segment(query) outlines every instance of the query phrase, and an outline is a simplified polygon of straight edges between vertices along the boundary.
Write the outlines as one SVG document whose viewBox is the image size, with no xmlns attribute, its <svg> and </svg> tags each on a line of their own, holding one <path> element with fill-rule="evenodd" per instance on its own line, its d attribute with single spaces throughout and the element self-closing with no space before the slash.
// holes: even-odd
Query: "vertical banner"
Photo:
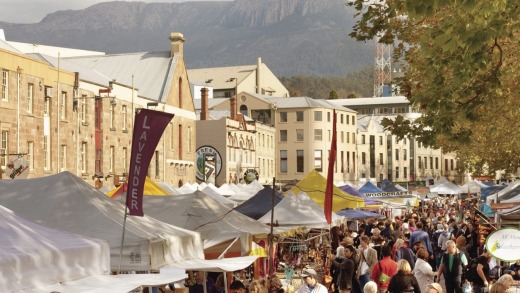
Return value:
<svg viewBox="0 0 520 293">
<path fill-rule="evenodd" d="M 128 179 L 127 195 L 126 204 L 129 210 L 129 214 L 135 216 L 144 216 L 142 201 L 144 186 L 150 162 L 155 152 L 156 147 L 162 135 L 164 130 L 175 114 L 166 113 L 147 109 L 141 109 L 139 113 L 135 115 L 131 155 L 130 167 Z"/>
<path fill-rule="evenodd" d="M 337 111 L 333 110 L 333 123 L 332 138 L 329 156 L 328 168 L 326 186 L 324 205 L 324 213 L 328 224 L 331 224 L 333 199 L 333 192 L 334 170 L 334 166 L 336 159 L 337 146 L 336 129 L 336 112 Z"/>
</svg>

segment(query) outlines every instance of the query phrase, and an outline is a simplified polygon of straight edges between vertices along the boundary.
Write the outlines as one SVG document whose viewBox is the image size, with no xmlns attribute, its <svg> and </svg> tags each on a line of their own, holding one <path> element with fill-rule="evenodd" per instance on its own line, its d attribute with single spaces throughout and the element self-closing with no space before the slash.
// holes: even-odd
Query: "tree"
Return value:
<svg viewBox="0 0 520 293">
<path fill-rule="evenodd" d="M 423 1 L 405 0 L 355 0 L 347 4 L 358 10 L 355 17 L 359 17 L 350 36 L 360 41 L 366 41 L 378 37 L 380 42 L 394 46 L 394 59 L 406 64 L 404 76 L 396 81 L 412 105 L 422 111 L 423 116 L 413 121 L 400 118 L 383 121 L 385 128 L 400 137 L 413 136 L 425 145 L 442 148 L 446 151 L 456 151 L 459 160 L 469 171 L 479 174 L 500 170 L 515 173 L 520 166 L 520 132 L 516 131 L 520 125 L 519 73 L 520 25 L 520 3 L 516 0 L 427 0 Z"/>
<path fill-rule="evenodd" d="M 329 99 L 337 99 L 339 98 L 337 92 L 335 90 L 331 90 L 329 94 Z"/>
</svg>

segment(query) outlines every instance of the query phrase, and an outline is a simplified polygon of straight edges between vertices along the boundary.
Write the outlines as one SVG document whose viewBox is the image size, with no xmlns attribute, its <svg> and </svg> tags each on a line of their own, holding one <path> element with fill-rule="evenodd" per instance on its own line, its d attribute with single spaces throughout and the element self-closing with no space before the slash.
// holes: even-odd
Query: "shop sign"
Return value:
<svg viewBox="0 0 520 293">
<path fill-rule="evenodd" d="M 197 164 L 196 172 L 196 176 L 198 180 L 205 182 L 210 182 L 214 183 L 215 177 L 219 175 L 221 171 L 222 167 L 222 160 L 220 155 L 218 151 L 214 148 L 210 146 L 202 146 L 197 149 L 196 154 L 196 166 Z"/>
<path fill-rule="evenodd" d="M 257 171 L 254 169 L 249 169 L 245 171 L 243 179 L 248 184 L 254 181 L 259 179 L 259 175 Z"/>
<path fill-rule="evenodd" d="M 29 162 L 25 159 L 22 157 L 18 156 L 15 156 L 11 157 L 9 162 L 6 166 L 5 171 L 7 178 L 14 179 L 27 179 L 30 171 L 29 166 Z"/>
<path fill-rule="evenodd" d="M 503 261 L 508 262 L 514 262 L 520 259 L 520 230 L 515 228 L 503 228 L 492 233 L 488 236 L 486 241 L 485 246 L 488 252 L 494 257 Z"/>
</svg>

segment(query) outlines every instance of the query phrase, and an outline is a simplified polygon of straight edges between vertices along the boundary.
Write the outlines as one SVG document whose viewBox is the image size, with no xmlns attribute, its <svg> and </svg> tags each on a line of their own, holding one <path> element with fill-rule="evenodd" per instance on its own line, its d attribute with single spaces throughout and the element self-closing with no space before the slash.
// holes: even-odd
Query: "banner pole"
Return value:
<svg viewBox="0 0 520 293">
<path fill-rule="evenodd" d="M 123 250 L 124 241 L 126 228 L 126 223 L 128 211 L 128 208 L 125 203 L 125 209 L 123 225 L 122 234 L 121 246 L 120 250 L 120 254 L 118 270 L 117 274 L 119 275 L 121 271 L 122 256 Z"/>
</svg>

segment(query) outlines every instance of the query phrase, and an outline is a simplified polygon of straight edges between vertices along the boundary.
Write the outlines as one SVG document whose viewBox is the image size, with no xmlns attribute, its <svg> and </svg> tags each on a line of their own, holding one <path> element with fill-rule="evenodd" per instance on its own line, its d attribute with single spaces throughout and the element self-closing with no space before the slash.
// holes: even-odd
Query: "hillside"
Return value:
<svg viewBox="0 0 520 293">
<path fill-rule="evenodd" d="M 33 24 L 18 24 L 0 23 L 8 40 L 116 53 L 169 50 L 168 35 L 175 30 L 183 33 L 185 38 L 185 58 L 188 68 L 195 68 L 255 64 L 257 57 L 261 58 L 277 76 L 345 76 L 350 73 L 359 71 L 373 65 L 374 47 L 372 43 L 357 43 L 347 36 L 354 22 L 351 11 L 339 0 L 236 0 L 232 2 L 149 3 L 116 1 L 97 4 L 82 10 L 59 11 L 48 15 L 41 22 Z"/>
</svg>

